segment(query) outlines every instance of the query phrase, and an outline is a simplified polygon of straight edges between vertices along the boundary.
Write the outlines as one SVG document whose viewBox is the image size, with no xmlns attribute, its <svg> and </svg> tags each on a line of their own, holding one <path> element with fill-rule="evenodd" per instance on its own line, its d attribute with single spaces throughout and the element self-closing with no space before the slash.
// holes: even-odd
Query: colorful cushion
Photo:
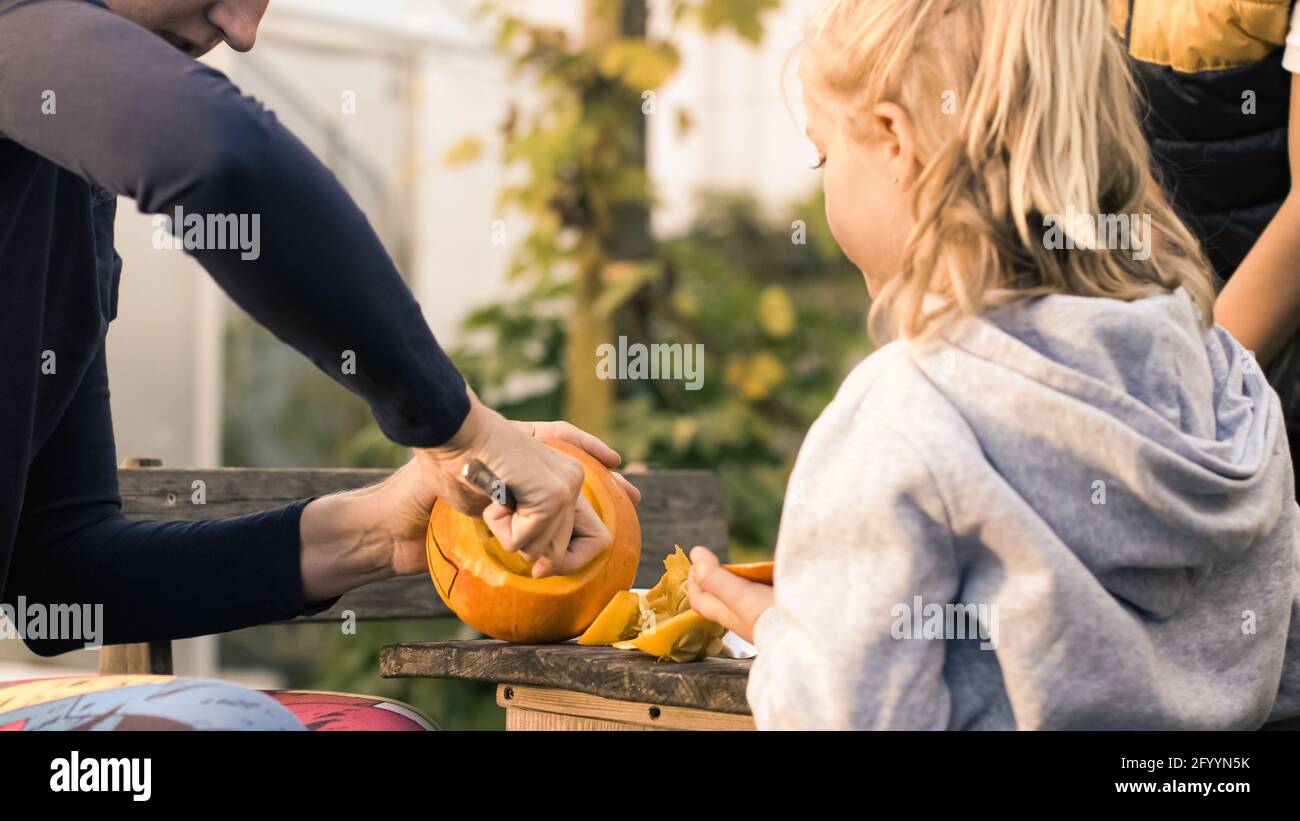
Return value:
<svg viewBox="0 0 1300 821">
<path fill-rule="evenodd" d="M 430 720 L 415 708 L 401 702 L 378 697 L 303 690 L 273 690 L 264 692 L 291 712 L 311 731 L 425 731 L 437 729 Z"/>
<path fill-rule="evenodd" d="M 288 690 L 260 691 L 218 680 L 166 676 L 130 675 L 122 676 L 79 676 L 0 682 L 0 730 L 291 730 L 434 730 L 428 719 L 409 705 L 382 698 L 333 693 Z"/>
<path fill-rule="evenodd" d="M 64 677 L 0 683 L 0 729 L 11 730 L 304 730 L 303 724 L 288 710 L 264 693 L 224 681 L 166 676 L 128 675 Z"/>
</svg>

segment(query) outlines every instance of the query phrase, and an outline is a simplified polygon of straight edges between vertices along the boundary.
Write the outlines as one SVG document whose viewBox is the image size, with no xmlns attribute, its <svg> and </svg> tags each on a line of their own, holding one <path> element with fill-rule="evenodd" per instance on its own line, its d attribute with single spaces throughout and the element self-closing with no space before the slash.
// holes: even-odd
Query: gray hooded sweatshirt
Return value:
<svg viewBox="0 0 1300 821">
<path fill-rule="evenodd" d="M 1300 552 L 1293 478 L 1279 401 L 1249 354 L 1223 328 L 1201 329 L 1192 300 L 1182 291 L 1130 302 L 1058 295 L 1010 305 L 960 323 L 934 342 L 888 344 L 859 364 L 807 435 L 789 484 L 776 553 L 776 604 L 758 619 L 748 697 L 759 728 L 915 728 L 956 729 L 1249 728 L 1300 713 Z"/>
</svg>

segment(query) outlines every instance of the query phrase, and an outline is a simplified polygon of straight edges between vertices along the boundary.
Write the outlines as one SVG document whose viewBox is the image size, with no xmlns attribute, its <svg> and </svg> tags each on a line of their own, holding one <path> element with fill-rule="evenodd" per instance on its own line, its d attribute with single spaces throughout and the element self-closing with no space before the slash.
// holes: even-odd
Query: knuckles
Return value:
<svg viewBox="0 0 1300 821">
<path fill-rule="evenodd" d="M 578 463 L 564 456 L 557 472 L 569 496 L 566 502 L 574 500 L 581 491 L 585 476 L 583 468 Z"/>
</svg>

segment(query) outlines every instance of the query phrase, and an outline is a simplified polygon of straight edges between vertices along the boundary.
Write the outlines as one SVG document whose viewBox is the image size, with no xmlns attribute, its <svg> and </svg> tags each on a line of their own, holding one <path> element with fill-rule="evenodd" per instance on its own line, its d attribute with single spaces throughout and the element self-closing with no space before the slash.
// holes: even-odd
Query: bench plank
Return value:
<svg viewBox="0 0 1300 821">
<path fill-rule="evenodd" d="M 124 513 L 130 518 L 163 521 L 186 521 L 240 516 L 272 509 L 298 500 L 366 486 L 385 479 L 392 471 L 369 469 L 179 469 L 142 467 L 119 470 L 119 483 Z M 723 502 L 717 478 L 706 471 L 656 470 L 627 476 L 644 493 L 637 513 L 642 526 L 642 555 L 635 586 L 651 587 L 663 573 L 662 560 L 678 542 L 685 548 L 701 543 L 715 549 L 724 561 L 728 558 L 727 531 Z M 419 575 L 376 583 L 348 593 L 330 610 L 300 620 L 335 623 L 349 609 L 361 620 L 443 617 L 452 615 L 437 595 L 427 576 Z M 194 504 L 195 481 L 203 481 L 205 504 Z"/>
<path fill-rule="evenodd" d="M 574 729 L 637 730 L 745 731 L 756 729 L 752 716 L 665 705 L 650 705 L 577 693 L 571 691 L 514 684 L 502 684 L 497 687 L 497 704 L 507 710 L 507 730 L 570 730 Z"/>
<path fill-rule="evenodd" d="M 605 647 L 584 647 L 571 643 L 547 645 L 514 645 L 492 640 L 409 642 L 387 646 L 380 651 L 380 672 L 384 678 L 412 677 L 457 679 L 545 687 L 642 704 L 681 707 L 742 715 L 750 713 L 744 693 L 752 660 L 716 658 L 694 663 L 661 662 L 642 653 Z"/>
</svg>

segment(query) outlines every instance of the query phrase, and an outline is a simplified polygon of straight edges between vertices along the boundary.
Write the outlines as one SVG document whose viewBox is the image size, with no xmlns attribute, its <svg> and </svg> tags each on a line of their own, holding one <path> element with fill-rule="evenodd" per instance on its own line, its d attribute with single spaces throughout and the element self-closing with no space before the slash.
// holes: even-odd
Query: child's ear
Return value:
<svg viewBox="0 0 1300 821">
<path fill-rule="evenodd" d="M 881 152 L 880 157 L 884 162 L 886 170 L 892 181 L 905 188 L 909 187 L 917 172 L 917 146 L 915 124 L 908 112 L 896 103 L 883 102 L 874 107 L 871 114 L 876 137 L 881 142 L 875 149 Z"/>
</svg>

